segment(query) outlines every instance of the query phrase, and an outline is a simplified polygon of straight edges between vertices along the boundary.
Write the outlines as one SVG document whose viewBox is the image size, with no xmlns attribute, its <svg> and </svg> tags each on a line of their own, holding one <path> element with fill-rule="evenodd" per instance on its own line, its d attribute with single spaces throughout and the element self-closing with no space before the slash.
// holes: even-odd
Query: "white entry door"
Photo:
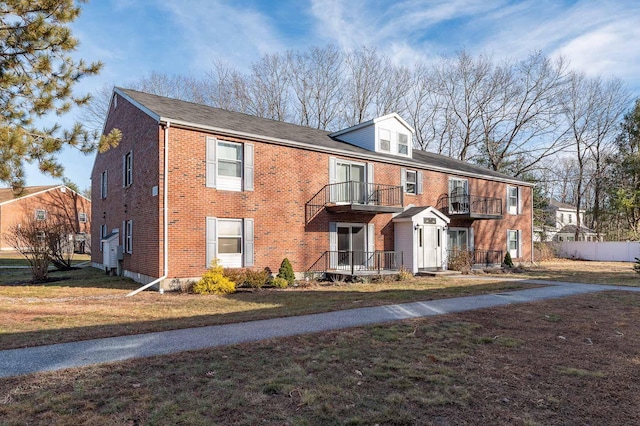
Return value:
<svg viewBox="0 0 640 426">
<path fill-rule="evenodd" d="M 417 231 L 417 256 L 418 268 L 435 268 L 441 266 L 442 262 L 442 227 L 431 225 L 419 225 Z"/>
</svg>

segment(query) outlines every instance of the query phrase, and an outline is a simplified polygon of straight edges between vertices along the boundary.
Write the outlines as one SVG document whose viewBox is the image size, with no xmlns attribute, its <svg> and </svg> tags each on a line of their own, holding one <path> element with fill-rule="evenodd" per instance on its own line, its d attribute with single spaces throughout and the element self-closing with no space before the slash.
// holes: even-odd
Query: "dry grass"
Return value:
<svg viewBox="0 0 640 426">
<path fill-rule="evenodd" d="M 634 286 L 640 286 L 640 275 L 634 272 L 633 267 L 633 263 L 625 262 L 609 262 L 579 261 L 564 259 L 555 259 L 553 260 L 541 262 L 536 266 L 528 267 L 524 275 L 531 278 L 544 279 L 555 281 L 575 282 L 599 284 Z"/>
<path fill-rule="evenodd" d="M 208 296 L 172 293 L 143 292 L 127 299 L 126 294 L 140 285 L 128 279 L 107 276 L 98 270 L 88 268 L 72 271 L 50 273 L 51 277 L 66 279 L 42 285 L 12 284 L 30 279 L 27 270 L 4 271 L 0 277 L 0 349 L 5 349 L 174 329 L 221 324 L 314 313 L 369 306 L 469 295 L 524 288 L 523 284 L 502 281 L 470 280 L 459 281 L 452 279 L 417 278 L 401 282 L 392 281 L 372 284 L 340 284 L 283 290 L 268 290 L 238 293 L 227 296 Z"/>
<path fill-rule="evenodd" d="M 0 415 L 3 424 L 103 424 L 122 425 L 153 424 L 313 425 L 320 424 L 440 425 L 489 424 L 502 425 L 581 424 L 627 425 L 640 423 L 640 320 L 640 295 L 612 292 L 475 311 L 433 318 L 416 319 L 385 325 L 301 336 L 93 367 L 4 379 L 0 379 Z"/>
</svg>

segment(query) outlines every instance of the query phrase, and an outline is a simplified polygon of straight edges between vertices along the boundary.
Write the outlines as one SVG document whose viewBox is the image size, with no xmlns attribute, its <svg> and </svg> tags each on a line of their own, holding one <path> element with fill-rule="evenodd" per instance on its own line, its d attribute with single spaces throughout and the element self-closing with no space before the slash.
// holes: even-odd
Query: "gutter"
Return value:
<svg viewBox="0 0 640 426">
<path fill-rule="evenodd" d="M 168 277 L 168 207 L 168 169 L 169 139 L 168 139 L 171 122 L 167 120 L 164 124 L 164 171 L 163 194 L 163 220 L 164 224 L 163 229 L 163 266 L 164 272 L 162 276 L 143 286 L 127 294 L 126 297 L 133 296 L 142 291 L 164 280 Z M 164 293 L 163 289 L 160 287 L 160 294 Z"/>
</svg>

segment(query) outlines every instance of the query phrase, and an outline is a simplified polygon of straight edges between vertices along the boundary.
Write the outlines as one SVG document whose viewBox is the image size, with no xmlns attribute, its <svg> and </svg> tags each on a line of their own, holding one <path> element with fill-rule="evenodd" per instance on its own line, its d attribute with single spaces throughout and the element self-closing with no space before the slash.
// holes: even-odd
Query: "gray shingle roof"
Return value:
<svg viewBox="0 0 640 426">
<path fill-rule="evenodd" d="M 325 149 L 346 151 L 351 153 L 377 157 L 382 161 L 393 162 L 397 159 L 398 164 L 413 163 L 418 167 L 442 169 L 448 169 L 451 173 L 472 174 L 481 175 L 500 180 L 516 181 L 524 184 L 531 185 L 510 176 L 448 157 L 425 151 L 413 149 L 413 159 L 376 153 L 330 137 L 330 132 L 230 111 L 208 106 L 150 94 L 129 89 L 117 88 L 117 90 L 133 100 L 161 118 L 185 122 L 197 127 L 212 127 L 266 138 L 297 142 L 311 146 Z"/>
<path fill-rule="evenodd" d="M 423 206 L 425 207 L 411 207 L 394 217 L 394 219 L 408 218 L 412 218 L 412 217 L 428 208 L 428 206 Z"/>
</svg>

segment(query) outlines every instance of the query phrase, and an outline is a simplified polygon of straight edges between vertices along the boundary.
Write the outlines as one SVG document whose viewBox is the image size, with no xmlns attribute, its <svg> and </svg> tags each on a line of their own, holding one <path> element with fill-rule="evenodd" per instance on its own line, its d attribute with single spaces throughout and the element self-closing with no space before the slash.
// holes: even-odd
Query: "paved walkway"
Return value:
<svg viewBox="0 0 640 426">
<path fill-rule="evenodd" d="M 187 351 L 302 334 L 327 331 L 420 317 L 425 317 L 517 303 L 523 303 L 567 296 L 611 290 L 640 291 L 640 288 L 530 280 L 525 282 L 549 285 L 544 287 L 482 295 L 347 310 L 316 314 L 224 325 L 193 328 L 59 344 L 0 351 L 0 378 L 43 371 L 49 371 Z"/>
</svg>

